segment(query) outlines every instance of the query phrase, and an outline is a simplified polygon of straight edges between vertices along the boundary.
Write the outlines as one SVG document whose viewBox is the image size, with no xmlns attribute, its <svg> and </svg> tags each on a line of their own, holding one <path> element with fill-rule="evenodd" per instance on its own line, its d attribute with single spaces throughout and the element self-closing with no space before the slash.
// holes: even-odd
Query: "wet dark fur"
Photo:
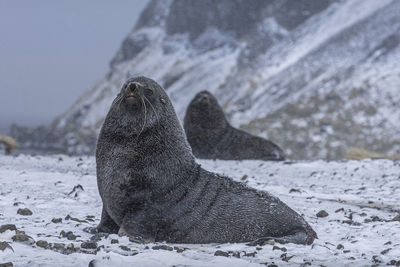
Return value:
<svg viewBox="0 0 400 267">
<path fill-rule="evenodd" d="M 98 187 L 103 203 L 102 219 L 97 230 L 112 233 L 123 233 L 153 241 L 163 241 L 179 243 L 209 243 L 244 242 L 273 237 L 282 242 L 292 242 L 302 244 L 311 244 L 317 235 L 301 216 L 291 209 L 277 198 L 265 192 L 250 188 L 243 184 L 203 169 L 196 163 L 170 100 L 163 89 L 154 81 L 144 77 L 128 80 L 113 103 L 106 118 L 99 137 L 96 155 Z M 137 100 L 125 98 L 130 91 L 128 84 L 134 82 L 141 84 L 136 92 Z M 154 94 L 144 99 L 144 88 L 153 88 Z"/>
<path fill-rule="evenodd" d="M 253 159 L 280 161 L 285 159 L 283 151 L 275 144 L 265 139 L 250 134 L 233 127 L 228 122 L 222 109 L 213 95 L 207 91 L 202 91 L 196 95 L 188 107 L 184 120 L 184 128 L 188 140 L 192 148 L 193 153 L 197 158 L 206 159 L 240 160 Z"/>
</svg>

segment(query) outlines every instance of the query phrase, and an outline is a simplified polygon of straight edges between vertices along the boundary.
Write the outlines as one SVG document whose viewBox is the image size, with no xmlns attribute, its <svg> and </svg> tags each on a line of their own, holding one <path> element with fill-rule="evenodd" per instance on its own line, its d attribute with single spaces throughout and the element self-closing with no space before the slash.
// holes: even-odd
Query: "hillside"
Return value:
<svg viewBox="0 0 400 267">
<path fill-rule="evenodd" d="M 400 153 L 400 111 L 399 107 L 400 63 L 400 1 L 386 0 L 356 0 L 348 1 L 332 0 L 242 1 L 238 0 L 202 1 L 178 0 L 152 0 L 142 13 L 136 25 L 123 41 L 121 47 L 111 61 L 109 73 L 95 85 L 81 96 L 71 108 L 54 120 L 53 124 L 35 129 L 13 126 L 12 133 L 26 148 L 57 151 L 73 154 L 89 154 L 93 153 L 98 132 L 108 108 L 125 80 L 133 75 L 143 75 L 153 78 L 164 86 L 175 105 L 178 115 L 182 119 L 189 101 L 198 91 L 206 89 L 215 94 L 220 101 L 234 126 L 268 138 L 281 146 L 292 159 L 341 159 L 348 148 L 355 146 L 386 154 Z"/>
</svg>

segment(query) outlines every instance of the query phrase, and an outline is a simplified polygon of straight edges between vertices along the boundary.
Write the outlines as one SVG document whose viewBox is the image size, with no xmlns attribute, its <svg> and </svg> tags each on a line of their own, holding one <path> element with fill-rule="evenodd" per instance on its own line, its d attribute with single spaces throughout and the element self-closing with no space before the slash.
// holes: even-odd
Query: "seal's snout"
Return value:
<svg viewBox="0 0 400 267">
<path fill-rule="evenodd" d="M 132 82 L 127 85 L 127 93 L 126 97 L 129 98 L 137 98 L 138 94 L 138 89 L 140 85 L 139 84 L 135 82 Z"/>
</svg>

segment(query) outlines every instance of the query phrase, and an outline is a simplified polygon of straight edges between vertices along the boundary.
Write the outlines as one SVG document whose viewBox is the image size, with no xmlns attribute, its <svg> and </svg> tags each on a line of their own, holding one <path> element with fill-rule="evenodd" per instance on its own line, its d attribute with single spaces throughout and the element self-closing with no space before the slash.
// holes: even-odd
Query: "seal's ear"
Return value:
<svg viewBox="0 0 400 267">
<path fill-rule="evenodd" d="M 166 104 L 166 100 L 164 98 L 160 98 L 160 101 L 164 104 Z"/>
</svg>

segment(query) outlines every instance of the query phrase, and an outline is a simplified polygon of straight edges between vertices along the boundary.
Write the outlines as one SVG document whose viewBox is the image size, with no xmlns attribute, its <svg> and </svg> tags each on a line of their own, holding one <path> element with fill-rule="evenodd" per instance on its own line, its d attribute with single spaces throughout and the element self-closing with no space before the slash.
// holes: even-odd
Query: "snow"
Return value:
<svg viewBox="0 0 400 267">
<path fill-rule="evenodd" d="M 7 241 L 13 249 L 0 250 L 0 263 L 13 262 L 15 266 L 86 266 L 94 259 L 94 266 L 263 266 L 274 263 L 279 266 L 298 266 L 307 262 L 314 266 L 369 266 L 374 264 L 385 265 L 392 260 L 400 260 L 400 222 L 391 220 L 399 213 L 400 191 L 400 163 L 387 160 L 376 160 L 329 162 L 324 161 L 272 162 L 250 161 L 212 161 L 200 160 L 203 168 L 228 175 L 253 187 L 271 192 L 305 217 L 317 233 L 319 237 L 311 247 L 291 244 L 274 244 L 280 248 L 286 248 L 286 252 L 269 245 L 258 247 L 251 247 L 244 244 L 141 244 L 130 242 L 127 237 L 111 235 L 98 241 L 99 251 L 81 249 L 68 255 L 58 252 L 54 249 L 45 249 L 37 246 L 11 241 L 15 231 L 8 230 L 0 234 L 0 241 Z M 95 162 L 93 157 L 69 157 L 64 155 L 48 156 L 34 156 L 20 155 L 16 157 L 0 156 L 0 226 L 14 223 L 19 231 L 24 231 L 36 241 L 44 240 L 50 243 L 61 243 L 71 247 L 79 248 L 82 242 L 89 240 L 93 236 L 83 230 L 87 227 L 95 227 L 99 222 L 101 210 L 101 202 L 97 189 L 95 170 Z M 173 248 L 188 248 L 182 252 L 152 249 L 157 245 L 166 245 Z M 60 235 L 61 231 L 71 231 L 77 236 L 76 240 L 70 240 Z M 16 215 L 19 208 L 28 208 L 33 212 L 32 216 Z M 316 214 L 321 210 L 325 210 L 330 216 L 323 218 L 317 218 Z M 218 250 L 230 253 L 229 257 L 213 255 Z M 63 218 L 61 223 L 53 223 L 52 218 Z M 65 218 L 69 216 L 84 221 L 80 222 Z M 119 244 L 111 244 L 112 239 L 117 239 Z M 80 184 L 83 190 L 73 188 Z M 131 250 L 120 249 L 124 245 Z M 234 252 L 241 258 L 233 257 Z M 344 248 L 338 249 L 340 243 Z M 250 253 L 256 252 L 254 258 Z"/>
</svg>

